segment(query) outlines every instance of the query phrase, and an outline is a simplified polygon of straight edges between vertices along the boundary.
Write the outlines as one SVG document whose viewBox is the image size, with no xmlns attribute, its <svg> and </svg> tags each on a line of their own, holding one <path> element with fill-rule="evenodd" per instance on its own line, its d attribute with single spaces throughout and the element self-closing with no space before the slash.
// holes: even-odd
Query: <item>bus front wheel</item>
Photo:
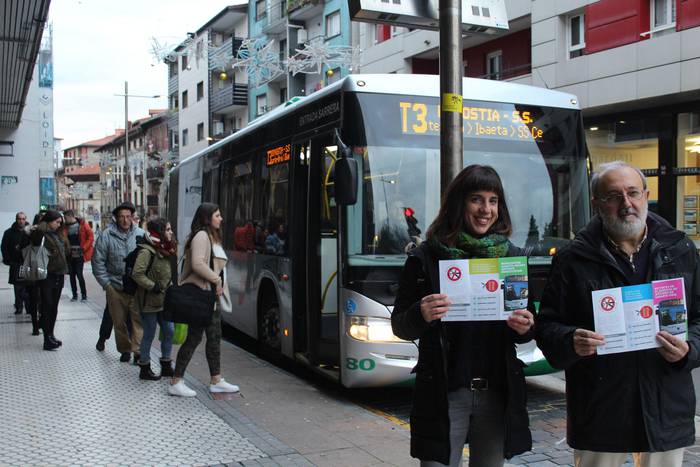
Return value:
<svg viewBox="0 0 700 467">
<path fill-rule="evenodd" d="M 279 305 L 275 302 L 268 302 L 263 305 L 260 311 L 259 320 L 259 341 L 263 351 L 273 354 L 279 354 L 281 349 L 280 316 Z"/>
</svg>

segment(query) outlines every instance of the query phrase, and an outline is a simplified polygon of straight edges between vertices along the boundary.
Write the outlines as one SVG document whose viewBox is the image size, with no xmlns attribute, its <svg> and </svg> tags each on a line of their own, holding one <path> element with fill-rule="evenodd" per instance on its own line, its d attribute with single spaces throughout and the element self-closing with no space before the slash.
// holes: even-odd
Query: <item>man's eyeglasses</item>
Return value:
<svg viewBox="0 0 700 467">
<path fill-rule="evenodd" d="M 613 205 L 622 203 L 625 197 L 625 196 L 631 200 L 636 201 L 641 200 L 645 192 L 637 190 L 631 190 L 626 193 L 611 193 L 606 196 L 595 198 L 606 204 Z"/>
</svg>

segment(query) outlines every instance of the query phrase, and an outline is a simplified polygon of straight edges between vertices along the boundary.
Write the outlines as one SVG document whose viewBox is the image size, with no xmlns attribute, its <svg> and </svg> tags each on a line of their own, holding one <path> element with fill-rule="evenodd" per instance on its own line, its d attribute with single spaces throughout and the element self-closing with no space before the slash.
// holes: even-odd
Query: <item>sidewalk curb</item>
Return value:
<svg viewBox="0 0 700 467">
<path fill-rule="evenodd" d="M 550 391 L 564 394 L 566 391 L 566 381 L 555 376 L 549 375 L 541 375 L 539 376 L 534 376 L 526 377 L 527 384 L 530 384 Z"/>
</svg>

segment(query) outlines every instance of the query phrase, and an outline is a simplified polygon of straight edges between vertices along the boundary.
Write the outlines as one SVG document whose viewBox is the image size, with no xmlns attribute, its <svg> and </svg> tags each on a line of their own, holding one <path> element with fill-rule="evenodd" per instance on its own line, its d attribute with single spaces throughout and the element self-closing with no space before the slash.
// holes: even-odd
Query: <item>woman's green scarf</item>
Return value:
<svg viewBox="0 0 700 467">
<path fill-rule="evenodd" d="M 486 235 L 480 238 L 476 238 L 466 233 L 461 232 L 458 236 L 454 247 L 448 247 L 434 237 L 429 240 L 429 244 L 442 256 L 452 259 L 471 258 L 493 258 L 506 256 L 509 246 L 508 238 L 500 234 L 492 234 Z"/>
</svg>

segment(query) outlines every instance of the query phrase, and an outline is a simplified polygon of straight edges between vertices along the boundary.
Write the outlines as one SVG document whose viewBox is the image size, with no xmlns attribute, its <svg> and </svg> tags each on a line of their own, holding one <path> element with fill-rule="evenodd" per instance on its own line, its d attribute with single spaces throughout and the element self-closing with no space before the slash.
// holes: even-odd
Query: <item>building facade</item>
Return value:
<svg viewBox="0 0 700 467">
<path fill-rule="evenodd" d="M 247 4 L 228 6 L 194 33 L 189 33 L 188 38 L 164 59 L 168 65 L 169 116 L 168 121 L 170 144 L 172 148 L 171 159 L 181 160 L 205 148 L 214 141 L 233 133 L 247 124 L 247 82 L 245 72 L 231 70 L 230 66 L 247 34 Z"/>
<path fill-rule="evenodd" d="M 291 97 L 308 95 L 350 73 L 350 67 L 340 66 L 333 68 L 323 65 L 318 72 L 290 72 L 287 66 L 289 58 L 312 50 L 314 44 L 343 47 L 351 45 L 351 26 L 347 1 L 337 0 L 256 0 L 249 3 L 248 11 L 250 39 L 257 42 L 259 50 L 267 44 L 273 55 L 267 54 L 263 61 L 276 61 L 282 73 L 272 73 L 267 77 L 253 69 L 250 74 L 260 75 L 256 83 L 250 83 L 248 98 L 248 112 L 251 120 L 284 103 Z"/>
</svg>

